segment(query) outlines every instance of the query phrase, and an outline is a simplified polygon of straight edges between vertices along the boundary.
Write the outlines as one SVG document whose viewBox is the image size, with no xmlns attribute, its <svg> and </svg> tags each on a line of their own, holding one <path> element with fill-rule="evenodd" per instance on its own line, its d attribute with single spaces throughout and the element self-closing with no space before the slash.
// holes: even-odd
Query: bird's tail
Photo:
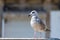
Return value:
<svg viewBox="0 0 60 40">
<path fill-rule="evenodd" d="M 45 31 L 49 31 L 51 30 L 47 27 L 49 26 L 46 26 Z"/>
</svg>

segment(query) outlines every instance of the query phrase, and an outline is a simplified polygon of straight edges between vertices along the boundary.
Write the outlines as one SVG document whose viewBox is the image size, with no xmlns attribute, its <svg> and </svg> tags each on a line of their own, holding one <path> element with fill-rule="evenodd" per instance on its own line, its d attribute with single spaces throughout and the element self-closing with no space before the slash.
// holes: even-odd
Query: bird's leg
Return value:
<svg viewBox="0 0 60 40">
<path fill-rule="evenodd" d="M 34 32 L 34 38 L 36 38 L 36 32 Z"/>
<path fill-rule="evenodd" d="M 42 38 L 42 33 L 40 31 L 40 38 Z"/>
</svg>

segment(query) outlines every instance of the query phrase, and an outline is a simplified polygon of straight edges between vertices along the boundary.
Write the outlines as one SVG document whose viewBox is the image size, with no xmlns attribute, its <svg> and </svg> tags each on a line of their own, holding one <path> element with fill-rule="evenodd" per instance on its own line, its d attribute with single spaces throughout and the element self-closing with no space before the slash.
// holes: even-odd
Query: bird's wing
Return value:
<svg viewBox="0 0 60 40">
<path fill-rule="evenodd" d="M 44 22 L 41 20 L 40 19 L 40 24 L 44 25 L 45 26 Z"/>
<path fill-rule="evenodd" d="M 44 22 L 40 19 L 41 18 L 36 17 L 36 22 L 38 22 L 40 24 L 45 26 Z"/>
<path fill-rule="evenodd" d="M 44 29 L 46 30 L 44 31 L 50 31 L 50 29 L 48 29 L 48 28 L 42 19 L 41 19 L 37 17 L 36 18 L 36 22 L 40 24 L 43 28 Z"/>
<path fill-rule="evenodd" d="M 38 17 L 37 16 L 36 21 L 39 25 L 40 24 L 41 31 L 42 29 L 45 30 L 45 25 L 43 21 Z"/>
</svg>

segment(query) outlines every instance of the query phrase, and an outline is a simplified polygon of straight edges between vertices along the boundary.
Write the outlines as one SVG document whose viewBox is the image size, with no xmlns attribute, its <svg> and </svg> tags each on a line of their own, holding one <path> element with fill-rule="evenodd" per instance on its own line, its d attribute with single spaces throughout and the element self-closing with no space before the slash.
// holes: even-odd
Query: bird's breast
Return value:
<svg viewBox="0 0 60 40">
<path fill-rule="evenodd" d="M 35 20 L 36 19 L 32 19 L 30 22 L 31 26 L 32 26 L 37 23 Z"/>
</svg>

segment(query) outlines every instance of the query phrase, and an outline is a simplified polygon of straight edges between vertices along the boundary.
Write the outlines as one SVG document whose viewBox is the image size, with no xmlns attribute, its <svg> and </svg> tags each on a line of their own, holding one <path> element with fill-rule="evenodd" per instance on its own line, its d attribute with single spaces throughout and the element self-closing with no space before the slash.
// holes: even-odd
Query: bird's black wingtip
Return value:
<svg viewBox="0 0 60 40">
<path fill-rule="evenodd" d="M 50 29 L 46 29 L 45 31 L 52 31 Z"/>
</svg>

